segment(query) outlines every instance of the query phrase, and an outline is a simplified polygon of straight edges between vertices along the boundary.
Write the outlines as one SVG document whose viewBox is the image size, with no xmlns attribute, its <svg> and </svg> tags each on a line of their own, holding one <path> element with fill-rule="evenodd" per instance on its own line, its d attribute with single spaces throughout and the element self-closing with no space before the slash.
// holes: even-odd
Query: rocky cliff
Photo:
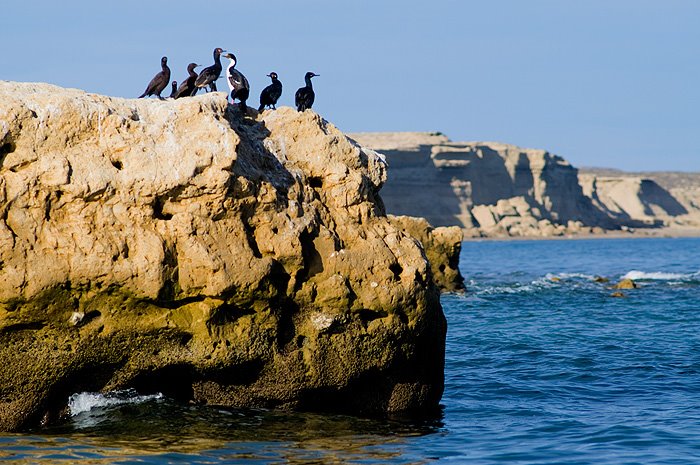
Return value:
<svg viewBox="0 0 700 465">
<path fill-rule="evenodd" d="M 621 224 L 635 226 L 641 228 L 660 228 L 665 231 L 674 230 L 682 233 L 700 228 L 700 174 L 696 173 L 651 172 L 645 173 L 628 173 L 615 170 L 585 169 L 578 175 L 585 194 L 591 198 L 596 206 Z"/>
<path fill-rule="evenodd" d="M 456 226 L 435 228 L 424 219 L 419 217 L 399 216 L 389 215 L 389 219 L 392 224 L 404 232 L 417 239 L 423 246 L 433 274 L 433 279 L 440 288 L 445 291 L 464 291 L 464 280 L 459 269 L 459 259 L 463 236 L 461 229 Z"/>
<path fill-rule="evenodd" d="M 0 431 L 56 418 L 71 392 L 134 388 L 142 392 L 158 391 L 178 399 L 232 406 L 259 406 L 371 413 L 434 410 L 443 388 L 445 322 L 429 262 L 420 243 L 388 219 L 378 193 L 386 177 L 386 164 L 376 152 L 361 148 L 312 111 L 300 113 L 285 107 L 245 119 L 221 92 L 175 101 L 117 99 L 47 85 L 0 82 L 0 358 Z"/>
<path fill-rule="evenodd" d="M 684 216 L 693 211 L 690 201 L 682 201 L 650 179 L 579 176 L 578 170 L 562 158 L 543 150 L 527 149 L 505 144 L 489 142 L 453 142 L 440 133 L 357 133 L 350 136 L 360 143 L 385 154 L 390 167 L 388 180 L 382 194 L 388 212 L 399 215 L 423 216 L 435 225 L 459 225 L 468 236 L 556 236 L 585 233 L 601 233 L 623 229 L 648 228 L 682 224 L 693 224 L 700 216 Z M 700 195 L 694 199 L 700 203 Z"/>
</svg>

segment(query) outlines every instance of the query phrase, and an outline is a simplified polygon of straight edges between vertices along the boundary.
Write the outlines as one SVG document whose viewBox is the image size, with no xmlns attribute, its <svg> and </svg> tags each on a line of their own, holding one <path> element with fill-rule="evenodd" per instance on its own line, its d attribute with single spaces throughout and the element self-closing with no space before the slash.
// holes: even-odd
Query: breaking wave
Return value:
<svg viewBox="0 0 700 465">
<path fill-rule="evenodd" d="M 510 294 L 516 294 L 536 292 L 544 289 L 548 289 L 559 286 L 558 281 L 559 280 L 553 279 L 554 275 L 548 275 L 529 282 L 531 283 L 512 283 L 489 286 L 479 289 L 475 289 L 477 295 Z"/>
<path fill-rule="evenodd" d="M 93 409 L 109 407 L 126 404 L 138 404 L 154 400 L 158 400 L 163 398 L 163 394 L 159 393 L 148 395 L 139 395 L 134 389 L 127 389 L 125 390 L 119 390 L 106 393 L 83 392 L 74 394 L 69 397 L 68 406 L 71 416 L 75 416 Z"/>
<path fill-rule="evenodd" d="M 682 274 L 684 273 L 654 272 L 647 272 L 636 270 L 632 270 L 625 274 L 621 279 L 642 280 L 674 281 L 681 281 L 694 280 L 700 278 L 700 272 Z"/>
</svg>

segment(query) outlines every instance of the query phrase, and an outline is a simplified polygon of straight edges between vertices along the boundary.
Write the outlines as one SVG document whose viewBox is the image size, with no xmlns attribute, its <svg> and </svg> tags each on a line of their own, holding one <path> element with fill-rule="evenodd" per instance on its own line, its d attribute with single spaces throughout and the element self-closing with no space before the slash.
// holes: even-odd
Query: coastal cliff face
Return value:
<svg viewBox="0 0 700 465">
<path fill-rule="evenodd" d="M 466 236 L 555 236 L 598 233 L 623 229 L 677 226 L 700 226 L 700 211 L 695 204 L 700 205 L 700 185 L 692 192 L 686 189 L 681 192 L 665 189 L 652 180 L 644 177 L 582 175 L 564 159 L 543 150 L 527 149 L 495 142 L 453 142 L 440 133 L 358 133 L 349 135 L 361 144 L 384 153 L 390 167 L 388 180 L 382 192 L 382 197 L 389 213 L 424 217 L 432 224 L 442 226 L 456 225 L 462 227 Z"/>
<path fill-rule="evenodd" d="M 700 173 L 627 173 L 614 170 L 590 169 L 579 174 L 579 180 L 586 195 L 592 198 L 595 205 L 609 216 L 624 225 L 642 228 L 652 228 L 673 229 L 682 232 L 700 228 Z"/>
<path fill-rule="evenodd" d="M 474 142 L 451 142 L 442 134 L 416 133 L 360 133 L 349 135 L 361 144 L 384 153 L 391 168 L 388 181 L 382 195 L 389 213 L 400 215 L 424 216 L 431 224 L 442 226 L 460 225 L 468 236 L 559 235 L 581 230 L 587 225 L 610 228 L 615 226 L 614 222 L 599 211 L 583 193 L 577 177 L 577 170 L 562 158 L 542 150 L 526 149 L 506 144 Z"/>
<path fill-rule="evenodd" d="M 128 388 L 165 394 L 178 399 L 232 406 L 282 407 L 369 413 L 434 410 L 443 389 L 445 322 L 428 260 L 419 242 L 387 219 L 378 192 L 386 177 L 386 164 L 376 152 L 358 146 L 315 113 L 282 108 L 247 120 L 218 93 L 173 101 L 116 99 L 47 85 L 0 82 L 0 358 L 0 431 L 55 419 L 71 393 Z"/>
</svg>

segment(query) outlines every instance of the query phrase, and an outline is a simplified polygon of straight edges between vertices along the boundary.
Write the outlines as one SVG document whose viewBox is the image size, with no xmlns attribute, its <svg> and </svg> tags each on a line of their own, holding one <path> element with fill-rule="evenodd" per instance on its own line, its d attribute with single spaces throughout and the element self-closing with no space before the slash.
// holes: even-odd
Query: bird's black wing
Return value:
<svg viewBox="0 0 700 465">
<path fill-rule="evenodd" d="M 248 81 L 242 73 L 235 69 L 231 69 L 228 78 L 231 84 L 232 88 L 236 91 L 243 89 L 249 89 L 249 85 Z"/>
<path fill-rule="evenodd" d="M 161 92 L 166 88 L 169 83 L 169 76 L 166 76 L 165 72 L 161 71 L 153 78 L 149 84 L 148 90 L 152 94 Z"/>
<path fill-rule="evenodd" d="M 273 89 L 273 85 L 268 85 L 268 86 L 264 88 L 260 95 L 260 104 L 263 105 L 270 105 L 274 103 L 273 100 L 272 95 Z"/>
<path fill-rule="evenodd" d="M 154 93 L 157 87 L 160 82 L 160 78 L 163 74 L 164 73 L 160 72 L 154 76 L 149 83 L 144 93 L 144 95 L 150 95 Z"/>
<path fill-rule="evenodd" d="M 272 104 L 275 104 L 280 97 L 282 93 L 282 86 L 281 82 L 277 81 L 275 82 L 269 86 L 271 90 L 270 91 L 270 99 L 272 100 Z"/>
<path fill-rule="evenodd" d="M 182 97 L 189 96 L 194 96 L 199 88 L 195 84 L 198 77 L 197 73 L 189 76 L 185 83 L 186 88 L 183 91 Z"/>
<path fill-rule="evenodd" d="M 295 104 L 297 107 L 301 105 L 305 98 L 306 91 L 306 87 L 302 87 L 297 90 L 295 94 Z"/>
<path fill-rule="evenodd" d="M 210 66 L 202 70 L 202 71 L 197 78 L 195 82 L 195 87 L 203 87 L 214 81 L 215 75 L 215 71 L 214 66 Z"/>
<path fill-rule="evenodd" d="M 191 95 L 193 84 L 194 79 L 192 77 L 188 77 L 187 79 L 182 81 L 179 86 L 174 96 L 175 99 Z"/>
</svg>

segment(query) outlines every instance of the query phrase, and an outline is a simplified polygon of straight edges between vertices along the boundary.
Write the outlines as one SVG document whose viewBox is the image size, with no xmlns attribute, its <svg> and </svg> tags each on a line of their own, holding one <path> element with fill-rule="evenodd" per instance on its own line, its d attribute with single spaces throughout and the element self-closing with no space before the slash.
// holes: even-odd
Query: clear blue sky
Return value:
<svg viewBox="0 0 700 465">
<path fill-rule="evenodd" d="M 240 70 L 251 80 L 253 104 L 268 81 L 266 74 L 276 70 L 285 87 L 281 102 L 289 105 L 307 70 L 322 75 L 314 80 L 317 97 L 316 110 L 345 131 L 442 131 L 455 140 L 492 140 L 551 150 L 579 166 L 602 166 L 638 170 L 673 170 L 700 171 L 700 1 L 692 0 L 443 0 L 421 1 L 403 0 L 207 1 L 9 1 L 3 5 L 0 20 L 0 79 L 47 82 L 115 96 L 137 97 L 158 69 L 161 55 L 168 55 L 174 80 L 184 79 L 189 61 L 210 65 L 212 48 L 219 46 L 237 53 Z"/>
</svg>

